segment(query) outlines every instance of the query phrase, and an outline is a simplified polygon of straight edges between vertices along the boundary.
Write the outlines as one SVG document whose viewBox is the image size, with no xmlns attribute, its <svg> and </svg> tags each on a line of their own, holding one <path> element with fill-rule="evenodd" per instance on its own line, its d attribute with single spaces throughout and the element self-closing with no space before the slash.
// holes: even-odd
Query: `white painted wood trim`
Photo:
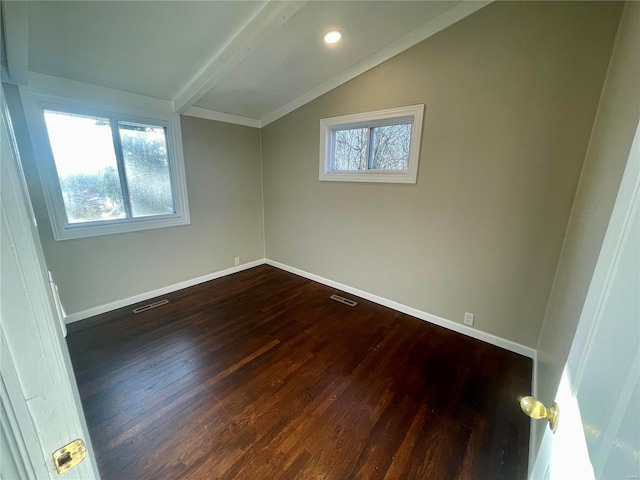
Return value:
<svg viewBox="0 0 640 480">
<path fill-rule="evenodd" d="M 214 85 L 227 75 L 255 49 L 265 38 L 284 24 L 299 10 L 303 7 L 306 1 L 276 1 L 268 1 L 264 7 L 244 26 L 239 30 L 231 41 L 211 58 L 207 62 L 186 84 L 180 91 L 174 100 L 175 110 L 181 113 L 190 108 L 212 89 Z"/>
<path fill-rule="evenodd" d="M 23 478 L 46 478 L 48 473 L 45 465 L 37 454 L 40 450 L 36 429 L 23 396 L 21 385 L 12 361 L 1 324 L 0 325 L 0 363 L 1 367 L 0 386 L 0 403 L 2 410 L 3 424 L 1 428 L 4 430 L 17 467 Z"/>
<path fill-rule="evenodd" d="M 0 214 L 3 252 L 2 280 L 12 279 L 10 293 L 2 302 L 1 334 L 6 342 L 3 348 L 11 358 L 20 386 L 22 399 L 11 398 L 12 406 L 24 401 L 30 419 L 20 423 L 20 430 L 35 427 L 39 448 L 29 450 L 34 468 L 38 469 L 37 464 L 44 465 L 44 474 L 38 473 L 38 478 L 53 478 L 57 476 L 50 454 L 74 438 L 84 438 L 87 449 L 87 459 L 65 474 L 69 480 L 99 478 L 99 474 L 66 344 L 56 319 L 55 307 L 49 286 L 46 265 L 35 222 L 35 218 L 26 186 L 3 89 L 0 88 L 2 126 L 0 138 L 1 162 Z M 3 378 L 5 362 L 2 362 Z"/>
<path fill-rule="evenodd" d="M 528 457 L 528 469 L 527 478 L 531 480 L 536 457 L 537 436 L 536 419 L 530 418 L 529 450 Z M 536 398 L 538 397 L 538 355 L 536 349 L 532 358 L 533 367 L 532 372 L 532 386 L 530 395 Z"/>
<path fill-rule="evenodd" d="M 238 115 L 231 114 L 194 106 L 192 106 L 183 113 L 183 115 L 188 116 L 212 120 L 256 128 L 260 128 L 261 124 L 260 120 Z"/>
<path fill-rule="evenodd" d="M 574 374 L 572 388 L 576 395 L 582 394 L 585 372 L 593 358 L 592 353 L 599 338 L 599 331 L 611 328 L 606 322 L 607 317 L 606 310 L 611 301 L 614 286 L 626 246 L 638 240 L 637 236 L 632 233 L 634 222 L 640 219 L 640 121 L 636 126 L 636 131 L 609 223 L 580 318 L 567 364 Z M 599 448 L 591 456 L 596 478 L 601 478 L 606 461 L 617 439 L 618 433 L 626 412 L 631 403 L 634 391 L 640 380 L 639 370 L 640 364 L 640 348 L 635 344 L 635 349 L 628 352 L 627 364 L 620 367 L 620 373 L 626 371 L 622 386 L 616 393 L 616 399 L 609 413 L 608 422 L 602 429 Z M 629 316 L 626 324 L 621 324 L 616 327 L 628 333 L 633 332 L 633 323 L 638 320 Z M 582 347 L 574 356 L 573 347 L 576 343 Z M 626 318 L 624 314 L 620 318 Z"/>
<path fill-rule="evenodd" d="M 358 76 L 441 31 L 493 2 L 494 1 L 464 1 L 404 36 L 390 45 L 366 58 L 350 68 L 342 72 L 310 90 L 261 119 L 261 127 L 265 126 Z"/>
<path fill-rule="evenodd" d="M 445 328 L 452 331 L 471 337 L 527 357 L 532 359 L 536 359 L 536 350 L 532 348 L 467 326 L 411 307 L 347 285 L 272 260 L 266 259 L 266 264 L 323 284 L 360 297 L 378 304 Z"/>
<path fill-rule="evenodd" d="M 111 311 L 180 290 L 235 273 L 261 265 L 265 263 L 265 259 L 261 259 L 230 268 L 214 272 L 165 287 L 142 293 L 120 300 L 112 302 L 85 310 L 67 315 L 64 323 L 68 324 L 83 320 L 94 316 Z"/>
</svg>

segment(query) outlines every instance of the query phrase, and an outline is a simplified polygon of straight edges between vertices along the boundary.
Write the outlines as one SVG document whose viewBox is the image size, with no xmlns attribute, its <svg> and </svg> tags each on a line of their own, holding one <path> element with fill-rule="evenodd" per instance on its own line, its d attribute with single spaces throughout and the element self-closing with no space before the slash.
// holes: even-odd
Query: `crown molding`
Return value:
<svg viewBox="0 0 640 480">
<path fill-rule="evenodd" d="M 488 1 L 464 1 L 409 33 L 393 43 L 356 64 L 352 67 L 331 78 L 269 114 L 261 119 L 261 127 L 265 126 L 323 95 L 408 49 L 490 4 L 495 0 Z"/>
</svg>

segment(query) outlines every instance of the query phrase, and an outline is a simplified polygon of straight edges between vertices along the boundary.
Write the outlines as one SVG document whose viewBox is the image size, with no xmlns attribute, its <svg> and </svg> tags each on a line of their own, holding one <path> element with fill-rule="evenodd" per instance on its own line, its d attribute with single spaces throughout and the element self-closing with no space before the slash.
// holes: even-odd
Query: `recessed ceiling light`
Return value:
<svg viewBox="0 0 640 480">
<path fill-rule="evenodd" d="M 333 44 L 338 42 L 341 38 L 341 34 L 340 32 L 336 30 L 332 30 L 324 35 L 324 42 L 328 44 Z"/>
</svg>

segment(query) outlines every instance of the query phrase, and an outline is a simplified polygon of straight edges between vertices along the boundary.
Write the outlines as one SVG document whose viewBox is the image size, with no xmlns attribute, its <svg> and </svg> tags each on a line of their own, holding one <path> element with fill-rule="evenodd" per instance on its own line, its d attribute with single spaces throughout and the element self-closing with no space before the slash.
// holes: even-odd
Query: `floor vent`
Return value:
<svg viewBox="0 0 640 480">
<path fill-rule="evenodd" d="M 352 307 L 358 304 L 354 301 L 335 294 L 329 298 L 334 300 L 345 304 Z"/>
<path fill-rule="evenodd" d="M 135 314 L 140 313 L 147 310 L 164 305 L 169 303 L 169 301 L 165 299 L 133 309 L 133 313 Z"/>
</svg>

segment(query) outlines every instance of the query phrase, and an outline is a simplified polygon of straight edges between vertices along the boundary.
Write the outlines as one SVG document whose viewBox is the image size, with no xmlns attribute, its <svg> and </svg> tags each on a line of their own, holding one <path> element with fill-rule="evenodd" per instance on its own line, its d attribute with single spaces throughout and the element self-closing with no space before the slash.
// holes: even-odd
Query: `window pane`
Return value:
<svg viewBox="0 0 640 480">
<path fill-rule="evenodd" d="M 409 156 L 412 124 L 400 124 L 394 125 L 376 127 L 372 128 L 372 163 L 371 168 L 377 170 L 395 170 L 404 171 L 408 170 Z"/>
<path fill-rule="evenodd" d="M 331 170 L 338 171 L 358 171 L 367 169 L 367 164 L 368 128 L 356 128 L 358 129 L 338 130 L 334 131 L 334 163 Z"/>
<path fill-rule="evenodd" d="M 117 219 L 126 217 L 110 125 L 108 119 L 93 116 L 79 115 L 45 110 L 44 115 L 50 143 L 61 188 L 67 217 L 69 223 L 79 223 Z"/>
<path fill-rule="evenodd" d="M 124 162 L 132 212 L 133 217 L 140 217 L 154 215 L 170 214 L 175 212 L 172 194 L 169 163 L 167 152 L 165 131 L 163 127 L 145 125 L 120 121 L 118 125 L 122 145 Z"/>
</svg>

